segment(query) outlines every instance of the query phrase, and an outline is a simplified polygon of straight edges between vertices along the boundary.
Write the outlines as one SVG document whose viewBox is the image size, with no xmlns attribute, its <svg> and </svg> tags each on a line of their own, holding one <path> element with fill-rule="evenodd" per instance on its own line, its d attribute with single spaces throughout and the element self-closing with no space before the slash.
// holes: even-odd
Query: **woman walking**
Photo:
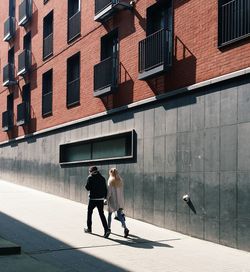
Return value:
<svg viewBox="0 0 250 272">
<path fill-rule="evenodd" d="M 128 228 L 126 227 L 125 218 L 122 212 L 124 205 L 123 184 L 123 182 L 116 168 L 111 168 L 109 172 L 108 187 L 107 199 L 108 211 L 108 228 L 110 229 L 111 225 L 112 215 L 113 212 L 117 212 L 118 219 L 119 219 L 124 229 L 124 235 L 125 239 L 128 236 L 129 232 Z"/>
</svg>

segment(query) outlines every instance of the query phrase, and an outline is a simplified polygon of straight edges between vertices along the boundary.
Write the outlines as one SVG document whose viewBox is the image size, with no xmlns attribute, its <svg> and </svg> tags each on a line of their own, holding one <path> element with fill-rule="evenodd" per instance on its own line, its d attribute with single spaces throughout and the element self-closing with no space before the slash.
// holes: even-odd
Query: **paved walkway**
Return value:
<svg viewBox="0 0 250 272">
<path fill-rule="evenodd" d="M 82 204 L 0 180 L 0 236 L 5 239 L 21 246 L 22 250 L 21 255 L 0 256 L 0 272 L 35 272 L 73 272 L 92 271 L 99 272 L 125 271 L 152 272 L 156 271 L 167 272 L 250 272 L 250 253 L 222 246 L 187 236 L 132 219 L 127 218 L 127 223 L 132 233 L 128 239 L 123 238 L 122 229 L 118 221 L 114 220 L 112 226 L 112 233 L 108 239 L 102 238 L 103 230 L 97 212 L 94 212 L 93 223 L 93 235 L 83 233 L 86 215 L 86 206 Z"/>
</svg>

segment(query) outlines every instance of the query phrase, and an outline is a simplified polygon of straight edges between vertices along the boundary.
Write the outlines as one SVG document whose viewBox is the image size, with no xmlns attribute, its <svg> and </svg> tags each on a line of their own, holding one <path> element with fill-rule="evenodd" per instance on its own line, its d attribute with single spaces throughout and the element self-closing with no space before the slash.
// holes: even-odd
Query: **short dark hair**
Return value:
<svg viewBox="0 0 250 272">
<path fill-rule="evenodd" d="M 90 168 L 89 166 L 89 172 L 93 172 L 98 170 L 99 169 L 95 166 L 91 166 Z"/>
</svg>

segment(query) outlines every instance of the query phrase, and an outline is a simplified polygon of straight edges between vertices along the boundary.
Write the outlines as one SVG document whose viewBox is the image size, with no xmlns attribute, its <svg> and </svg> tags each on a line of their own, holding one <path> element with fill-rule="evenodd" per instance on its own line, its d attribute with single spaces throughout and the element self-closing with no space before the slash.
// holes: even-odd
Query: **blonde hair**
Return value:
<svg viewBox="0 0 250 272">
<path fill-rule="evenodd" d="M 109 174 L 108 185 L 116 187 L 121 187 L 123 184 L 123 182 L 120 176 L 119 175 L 118 170 L 116 168 L 112 168 L 109 170 Z"/>
</svg>

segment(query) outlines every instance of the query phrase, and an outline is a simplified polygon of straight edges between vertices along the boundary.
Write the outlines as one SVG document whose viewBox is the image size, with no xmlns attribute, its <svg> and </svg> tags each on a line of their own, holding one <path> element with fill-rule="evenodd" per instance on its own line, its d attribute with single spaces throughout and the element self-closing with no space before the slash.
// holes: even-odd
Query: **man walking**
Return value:
<svg viewBox="0 0 250 272">
<path fill-rule="evenodd" d="M 107 194 L 107 187 L 105 178 L 100 174 L 97 167 L 93 166 L 89 168 L 89 175 L 87 179 L 87 183 L 85 187 L 88 192 L 89 190 L 89 201 L 88 205 L 87 222 L 87 226 L 88 227 L 83 230 L 87 233 L 91 233 L 92 231 L 92 214 L 95 207 L 97 207 L 99 214 L 104 230 L 104 237 L 107 239 L 111 232 L 108 227 L 106 219 L 104 213 L 104 199 L 106 198 Z"/>
</svg>

